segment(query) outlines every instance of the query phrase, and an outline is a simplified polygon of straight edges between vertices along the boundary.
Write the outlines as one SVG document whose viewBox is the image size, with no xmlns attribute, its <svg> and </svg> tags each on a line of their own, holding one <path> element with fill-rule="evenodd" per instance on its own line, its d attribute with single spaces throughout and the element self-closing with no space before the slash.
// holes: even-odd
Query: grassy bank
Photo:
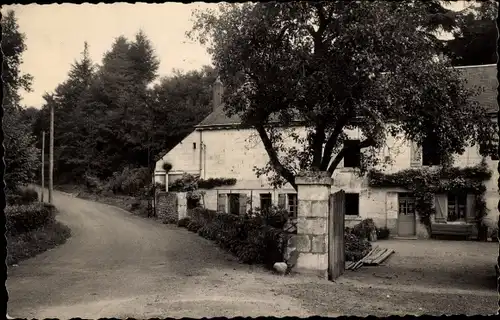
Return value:
<svg viewBox="0 0 500 320">
<path fill-rule="evenodd" d="M 139 216 L 147 217 L 147 207 L 148 205 L 147 200 L 141 200 L 136 197 L 121 195 L 116 195 L 112 193 L 100 194 L 92 193 L 85 190 L 86 188 L 82 186 L 68 185 L 62 185 L 54 187 L 56 189 L 71 194 L 79 198 L 98 202 L 118 207 Z"/>
<path fill-rule="evenodd" d="M 43 209 L 37 210 L 38 204 L 30 204 L 32 205 L 6 207 L 6 212 L 8 223 L 8 232 L 6 233 L 8 254 L 6 260 L 8 265 L 12 265 L 46 251 L 64 243 L 71 235 L 71 230 L 66 226 L 55 220 L 56 210 L 53 208 L 51 212 L 47 207 L 43 207 Z"/>
<path fill-rule="evenodd" d="M 21 261 L 30 258 L 64 243 L 71 236 L 71 232 L 69 228 L 61 223 L 56 221 L 53 222 L 29 232 L 14 236 L 7 236 L 7 246 L 8 250 L 7 259 L 7 265 L 11 265 L 16 264 Z"/>
</svg>

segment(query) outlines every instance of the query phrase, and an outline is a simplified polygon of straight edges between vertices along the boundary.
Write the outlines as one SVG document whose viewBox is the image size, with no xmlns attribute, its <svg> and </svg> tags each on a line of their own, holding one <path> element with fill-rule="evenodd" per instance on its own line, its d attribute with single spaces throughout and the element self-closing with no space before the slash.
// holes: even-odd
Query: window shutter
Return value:
<svg viewBox="0 0 500 320">
<path fill-rule="evenodd" d="M 226 211 L 226 203 L 227 195 L 225 194 L 220 194 L 218 195 L 217 204 L 217 211 L 224 213 L 228 213 Z"/>
<path fill-rule="evenodd" d="M 435 197 L 435 208 L 436 213 L 435 218 L 436 222 L 445 222 L 447 219 L 447 211 L 446 213 L 447 205 L 447 196 L 442 194 L 436 194 Z"/>
<path fill-rule="evenodd" d="M 285 208 L 286 208 L 286 194 L 278 194 L 278 207 Z"/>
<path fill-rule="evenodd" d="M 244 215 L 246 214 L 247 204 L 247 195 L 245 194 L 239 194 L 239 201 L 240 211 L 239 209 L 240 215 Z"/>
<path fill-rule="evenodd" d="M 412 141 L 410 143 L 410 166 L 412 167 L 421 166 L 422 164 L 422 149 L 416 142 Z"/>
<path fill-rule="evenodd" d="M 471 194 L 468 194 L 467 196 L 467 200 L 466 204 L 467 206 L 466 217 L 466 221 L 468 222 L 472 222 L 476 219 L 475 204 L 475 195 Z"/>
</svg>

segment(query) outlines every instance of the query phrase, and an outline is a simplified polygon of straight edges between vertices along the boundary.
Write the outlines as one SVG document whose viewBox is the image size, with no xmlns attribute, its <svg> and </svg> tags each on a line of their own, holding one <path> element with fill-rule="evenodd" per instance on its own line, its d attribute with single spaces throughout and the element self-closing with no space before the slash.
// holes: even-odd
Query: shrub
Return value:
<svg viewBox="0 0 500 320">
<path fill-rule="evenodd" d="M 188 174 L 184 174 L 181 178 L 175 181 L 169 185 L 169 190 L 176 192 L 182 192 L 193 191 L 199 188 L 204 189 L 212 189 L 216 187 L 225 186 L 231 186 L 236 184 L 237 180 L 233 178 L 217 178 L 201 179 L 197 176 Z"/>
<path fill-rule="evenodd" d="M 164 170 L 168 173 L 172 168 L 173 167 L 172 164 L 168 162 L 164 162 L 162 166 L 163 170 Z"/>
<path fill-rule="evenodd" d="M 191 220 L 187 226 L 188 231 L 194 232 L 197 233 L 198 231 L 202 226 L 200 223 L 194 220 Z"/>
<path fill-rule="evenodd" d="M 199 225 L 198 234 L 203 237 L 214 241 L 222 248 L 234 254 L 241 262 L 249 264 L 262 263 L 269 267 L 273 266 L 275 262 L 282 262 L 286 241 L 286 234 L 282 229 L 274 227 L 266 223 L 262 216 L 253 215 L 237 216 L 225 213 L 218 213 L 214 211 L 201 208 L 197 208 L 192 211 L 192 221 L 197 221 L 187 228 L 196 229 Z"/>
<path fill-rule="evenodd" d="M 24 205 L 33 203 L 38 201 L 38 194 L 36 190 L 32 188 L 26 187 L 24 188 L 18 188 L 7 194 L 7 204 L 12 205 Z"/>
<path fill-rule="evenodd" d="M 366 254 L 368 254 L 372 247 L 370 242 L 366 238 L 362 238 L 351 232 L 346 232 L 344 237 L 345 243 L 345 257 L 346 261 L 358 261 L 362 259 Z"/>
<path fill-rule="evenodd" d="M 211 178 L 207 179 L 199 179 L 198 182 L 198 188 L 205 189 L 212 189 L 216 187 L 225 186 L 232 186 L 236 184 L 237 180 L 233 178 Z"/>
<path fill-rule="evenodd" d="M 262 225 L 268 225 L 275 228 L 282 229 L 288 220 L 289 218 L 289 213 L 286 209 L 276 206 L 272 206 L 272 207 L 264 209 L 257 208 L 253 210 L 248 211 L 247 217 L 258 220 Z"/>
<path fill-rule="evenodd" d="M 180 227 L 187 227 L 191 220 L 189 217 L 184 217 L 186 218 L 183 218 L 179 220 L 178 219 L 177 225 Z"/>
<path fill-rule="evenodd" d="M 53 207 L 49 205 L 37 204 L 7 206 L 5 209 L 7 233 L 11 235 L 15 235 L 27 232 L 43 226 L 54 219 Z"/>
<path fill-rule="evenodd" d="M 164 218 L 163 223 L 166 224 L 176 224 L 178 223 L 178 219 L 177 218 L 173 216 L 168 215 Z"/>
<path fill-rule="evenodd" d="M 105 188 L 112 191 L 115 194 L 119 194 L 133 196 L 142 195 L 148 191 L 151 186 L 151 174 L 149 168 L 145 167 L 137 168 L 133 168 L 126 167 L 120 172 L 115 172 L 111 178 L 107 182 Z"/>
<path fill-rule="evenodd" d="M 388 239 L 390 234 L 390 232 L 388 228 L 387 227 L 383 227 L 381 228 L 377 228 L 376 231 L 377 235 L 377 239 L 381 240 Z"/>
<path fill-rule="evenodd" d="M 102 189 L 102 184 L 101 180 L 97 177 L 91 174 L 85 173 L 83 177 L 86 189 L 90 192 L 94 193 L 98 193 L 103 190 Z"/>
<path fill-rule="evenodd" d="M 192 175 L 188 174 L 183 174 L 181 178 L 177 180 L 176 180 L 171 184 L 169 186 L 169 191 L 174 192 L 184 192 L 193 191 L 197 189 L 198 188 L 197 184 L 199 177 L 197 176 Z"/>
<path fill-rule="evenodd" d="M 365 239 L 369 239 L 371 234 L 376 231 L 376 227 L 372 219 L 364 219 L 358 224 L 353 227 L 351 232 L 357 236 L 357 237 Z"/>
</svg>

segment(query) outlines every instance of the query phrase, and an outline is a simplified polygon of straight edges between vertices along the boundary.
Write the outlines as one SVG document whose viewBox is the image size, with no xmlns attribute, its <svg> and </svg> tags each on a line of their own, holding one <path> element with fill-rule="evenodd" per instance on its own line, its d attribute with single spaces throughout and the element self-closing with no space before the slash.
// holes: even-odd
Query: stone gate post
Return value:
<svg viewBox="0 0 500 320">
<path fill-rule="evenodd" d="M 333 180 L 328 172 L 302 172 L 296 178 L 298 201 L 297 232 L 296 247 L 298 255 L 294 271 L 299 273 L 316 275 L 326 278 L 328 277 L 328 229 L 329 207 L 329 199 Z"/>
</svg>

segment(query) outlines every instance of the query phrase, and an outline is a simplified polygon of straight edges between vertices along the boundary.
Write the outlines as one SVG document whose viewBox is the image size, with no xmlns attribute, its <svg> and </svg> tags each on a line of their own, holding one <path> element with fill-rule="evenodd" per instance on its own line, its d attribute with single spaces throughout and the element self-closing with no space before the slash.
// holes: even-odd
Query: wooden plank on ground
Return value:
<svg viewBox="0 0 500 320">
<path fill-rule="evenodd" d="M 377 260 L 377 263 L 380 264 L 384 261 L 391 255 L 396 252 L 393 250 L 389 250 Z"/>
<path fill-rule="evenodd" d="M 376 258 L 374 257 L 378 257 L 381 253 L 381 252 L 385 250 L 384 248 L 377 247 L 370 255 L 364 258 L 364 262 L 367 263 L 372 263 L 370 262 Z"/>
<path fill-rule="evenodd" d="M 370 260 L 365 262 L 368 265 L 376 265 L 375 261 L 387 252 L 390 249 L 383 248 L 376 253 L 377 254 L 372 255 Z"/>
</svg>

